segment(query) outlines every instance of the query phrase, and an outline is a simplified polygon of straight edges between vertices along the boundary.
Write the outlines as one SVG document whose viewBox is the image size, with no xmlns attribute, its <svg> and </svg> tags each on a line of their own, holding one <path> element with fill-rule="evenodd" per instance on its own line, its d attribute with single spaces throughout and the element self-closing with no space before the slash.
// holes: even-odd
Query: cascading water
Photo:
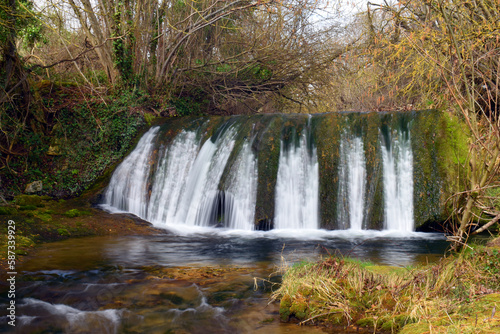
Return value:
<svg viewBox="0 0 500 334">
<path fill-rule="evenodd" d="M 317 229 L 319 226 L 319 212 L 318 214 L 319 202 L 318 198 L 319 190 L 319 169 L 316 151 L 314 147 L 311 153 L 308 151 L 307 138 L 307 130 L 304 130 L 298 145 L 290 144 L 287 149 L 282 139 L 281 146 L 276 188 L 275 213 L 275 228 L 280 229 Z"/>
<path fill-rule="evenodd" d="M 178 211 L 177 222 L 183 222 L 188 225 L 205 226 L 212 225 L 217 222 L 211 222 L 210 219 L 213 205 L 217 198 L 218 189 L 218 185 L 229 157 L 234 145 L 234 137 L 236 133 L 235 129 L 231 127 L 221 134 L 214 142 L 207 140 L 198 154 L 188 175 L 186 187 L 183 193 Z"/>
<path fill-rule="evenodd" d="M 163 224 L 169 224 L 184 223 L 178 218 L 178 213 L 187 210 L 180 207 L 183 205 L 190 205 L 190 203 L 182 202 L 182 197 L 189 175 L 199 151 L 199 141 L 195 132 L 191 131 L 190 132 L 182 131 L 173 141 L 171 145 L 163 149 L 163 153 L 155 173 L 155 181 L 153 185 L 150 199 L 148 204 L 142 203 L 148 206 L 148 210 L 147 219 L 151 222 L 158 225 Z"/>
<path fill-rule="evenodd" d="M 259 115 L 247 117 L 178 119 L 169 121 L 164 125 L 150 129 L 139 142 L 136 148 L 116 170 L 104 195 L 103 207 L 113 211 L 128 211 L 159 226 L 184 226 L 221 227 L 240 230 L 295 229 L 347 229 L 357 231 L 367 229 L 383 229 L 409 232 L 429 218 L 426 212 L 435 213 L 439 208 L 428 210 L 429 206 L 421 197 L 414 198 L 414 177 L 420 176 L 415 186 L 420 194 L 430 192 L 422 188 L 427 182 L 422 177 L 430 168 L 413 167 L 413 156 L 408 125 L 411 121 L 409 114 L 324 114 L 319 116 L 296 115 Z M 438 156 L 426 151 L 422 143 L 430 139 L 421 137 L 415 131 L 419 161 L 432 162 Z M 430 196 L 439 197 L 434 187 Z"/>
<path fill-rule="evenodd" d="M 252 230 L 254 227 L 254 221 L 257 190 L 257 163 L 256 158 L 252 151 L 250 142 L 246 141 L 231 172 L 231 176 L 227 190 L 224 193 L 224 214 L 223 218 L 224 226 L 234 229 Z"/>
<path fill-rule="evenodd" d="M 414 226 L 413 197 L 413 156 L 412 152 L 409 132 L 400 130 L 392 132 L 389 131 L 385 137 L 385 143 L 382 144 L 382 158 L 383 164 L 384 204 L 385 219 L 384 223 L 386 230 L 396 230 L 404 232 L 413 231 Z"/>
<path fill-rule="evenodd" d="M 365 202 L 366 178 L 366 166 L 363 142 L 362 138 L 350 136 L 344 132 L 340 144 L 339 180 L 337 210 L 339 226 L 344 229 L 349 228 L 353 230 L 361 230 L 363 225 Z"/>
<path fill-rule="evenodd" d="M 153 127 L 143 136 L 132 153 L 120 164 L 114 172 L 107 190 L 104 195 L 105 201 L 105 205 L 136 214 L 140 217 L 145 218 L 147 209 L 146 203 L 147 185 L 150 169 L 149 160 L 154 148 L 154 140 L 159 130 L 159 127 Z"/>
<path fill-rule="evenodd" d="M 158 128 L 153 128 L 143 137 L 129 157 L 117 169 L 104 196 L 105 200 L 103 207 L 112 208 L 133 213 L 159 226 L 169 225 L 220 226 L 236 229 L 252 230 L 254 226 L 254 218 L 257 183 L 257 169 L 256 158 L 252 151 L 250 141 L 245 142 L 235 163 L 231 167 L 226 191 L 220 191 L 218 187 L 223 173 L 234 146 L 237 130 L 235 124 L 226 124 L 220 129 L 217 135 L 205 141 L 201 148 L 199 135 L 193 131 L 181 131 L 169 146 L 159 148 L 158 166 L 155 171 L 150 170 L 155 138 L 158 133 Z M 148 197 L 148 182 L 152 183 L 150 196 Z"/>
</svg>

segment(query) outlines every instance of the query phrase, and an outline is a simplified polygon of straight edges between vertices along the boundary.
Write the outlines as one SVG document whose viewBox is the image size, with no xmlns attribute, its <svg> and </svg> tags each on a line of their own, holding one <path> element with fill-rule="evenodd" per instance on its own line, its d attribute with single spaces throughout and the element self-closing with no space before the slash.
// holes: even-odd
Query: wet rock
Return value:
<svg viewBox="0 0 500 334">
<path fill-rule="evenodd" d="M 268 231 L 273 229 L 274 227 L 274 221 L 273 223 L 272 219 L 260 219 L 256 224 L 255 229 L 261 231 Z"/>
<path fill-rule="evenodd" d="M 30 193 L 36 193 L 42 191 L 43 187 L 43 185 L 42 181 L 35 181 L 33 182 L 28 184 L 26 187 L 24 192 L 29 194 Z"/>
</svg>

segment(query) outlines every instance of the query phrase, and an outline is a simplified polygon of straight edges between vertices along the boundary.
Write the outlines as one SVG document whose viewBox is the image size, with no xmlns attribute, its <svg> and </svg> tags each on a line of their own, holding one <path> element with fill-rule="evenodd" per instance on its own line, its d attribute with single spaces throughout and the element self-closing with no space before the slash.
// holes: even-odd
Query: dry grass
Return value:
<svg viewBox="0 0 500 334">
<path fill-rule="evenodd" d="M 398 332 L 403 329 L 409 333 L 440 332 L 461 333 L 470 326 L 471 333 L 476 331 L 487 333 L 490 329 L 500 332 L 500 311 L 496 315 L 496 311 L 500 306 L 500 256 L 497 249 L 479 247 L 475 250 L 445 258 L 436 264 L 419 268 L 399 268 L 383 273 L 375 273 L 369 265 L 339 257 L 330 257 L 314 263 L 301 263 L 286 269 L 281 287 L 273 295 L 273 299 L 280 299 L 280 314 L 283 321 L 297 319 L 301 324 L 312 323 L 319 323 L 334 325 L 368 327 L 375 331 L 390 332 Z"/>
</svg>

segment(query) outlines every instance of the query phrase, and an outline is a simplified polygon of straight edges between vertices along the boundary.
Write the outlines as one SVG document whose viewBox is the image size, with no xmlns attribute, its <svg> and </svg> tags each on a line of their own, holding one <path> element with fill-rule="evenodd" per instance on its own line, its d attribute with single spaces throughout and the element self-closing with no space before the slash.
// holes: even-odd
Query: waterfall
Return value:
<svg viewBox="0 0 500 334">
<path fill-rule="evenodd" d="M 414 166 L 414 159 L 437 167 L 435 151 L 427 152 L 434 138 L 422 137 L 415 129 L 419 124 L 411 118 L 411 114 L 332 114 L 317 115 L 269 115 L 183 118 L 167 120 L 164 125 L 153 127 L 141 138 L 136 147 L 116 169 L 103 196 L 103 209 L 130 212 L 160 227 L 174 226 L 219 227 L 236 230 L 299 229 L 341 229 L 355 231 L 366 229 L 382 229 L 411 232 L 437 212 L 440 204 L 429 203 L 424 196 L 413 197 L 416 192 L 440 199 L 439 187 L 426 188 L 430 167 Z M 433 180 L 441 175 L 439 170 L 432 173 Z M 412 153 L 411 138 L 416 144 Z M 408 124 L 412 124 L 411 133 Z"/>
<path fill-rule="evenodd" d="M 319 170 L 316 151 L 315 147 L 310 154 L 307 148 L 307 130 L 304 130 L 298 145 L 293 143 L 286 147 L 282 139 L 281 144 L 276 189 L 275 212 L 275 228 L 280 229 L 317 229 L 319 226 L 319 200 L 318 196 L 319 192 Z"/>
<path fill-rule="evenodd" d="M 186 208 L 181 208 L 181 205 L 188 205 L 191 203 L 182 202 L 181 199 L 187 183 L 189 174 L 192 168 L 199 151 L 199 141 L 195 132 L 191 131 L 189 132 L 183 131 L 176 136 L 171 145 L 165 148 L 161 149 L 162 155 L 156 171 L 150 199 L 148 206 L 148 211 L 147 220 L 157 225 L 164 224 L 172 224 L 183 223 L 178 216 L 178 212 L 183 212 L 187 210 Z"/>
<path fill-rule="evenodd" d="M 409 132 L 399 130 L 387 133 L 385 142 L 382 146 L 383 178 L 384 190 L 384 208 L 385 216 L 384 227 L 389 230 L 397 230 L 405 232 L 412 231 L 414 227 L 413 214 L 413 156 L 411 148 L 410 136 Z"/>
<path fill-rule="evenodd" d="M 159 226 L 167 225 L 221 226 L 237 229 L 253 230 L 257 183 L 257 169 L 256 158 L 252 151 L 250 141 L 245 141 L 238 157 L 231 168 L 227 189 L 220 192 L 218 186 L 235 143 L 236 127 L 230 124 L 222 127 L 217 135 L 205 141 L 201 148 L 199 136 L 193 131 L 181 131 L 169 145 L 159 148 L 157 168 L 151 172 L 150 168 L 154 146 L 154 139 L 159 131 L 157 127 L 150 130 L 140 141 L 135 149 L 116 170 L 104 195 L 105 206 L 133 213 Z M 148 184 L 151 180 L 151 193 L 148 199 Z"/>
<path fill-rule="evenodd" d="M 213 203 L 217 199 L 218 189 L 218 185 L 223 173 L 228 159 L 235 143 L 234 138 L 236 131 L 232 126 L 224 132 L 213 142 L 209 140 L 206 141 L 199 152 L 187 177 L 187 181 L 185 189 L 182 196 L 177 218 L 177 222 L 183 222 L 188 225 L 204 226 L 208 226 L 214 223 L 210 221 Z"/>
<path fill-rule="evenodd" d="M 236 162 L 232 167 L 228 189 L 224 193 L 224 226 L 234 229 L 252 230 L 254 227 L 254 221 L 257 190 L 257 163 L 256 158 L 251 149 L 250 141 L 245 142 Z"/>
<path fill-rule="evenodd" d="M 364 150 L 362 138 L 349 136 L 344 131 L 340 144 L 339 182 L 338 191 L 337 212 L 339 225 L 344 229 L 349 228 L 353 230 L 361 230 L 363 225 L 365 202 L 366 176 L 366 166 Z"/>
<path fill-rule="evenodd" d="M 108 187 L 104 195 L 105 200 L 104 204 L 118 209 L 136 214 L 140 217 L 145 218 L 147 208 L 146 204 L 147 200 L 147 182 L 150 170 L 150 159 L 154 146 L 153 142 L 159 130 L 159 127 L 153 127 L 141 138 L 136 147 L 128 157 L 118 166 L 113 174 Z"/>
</svg>

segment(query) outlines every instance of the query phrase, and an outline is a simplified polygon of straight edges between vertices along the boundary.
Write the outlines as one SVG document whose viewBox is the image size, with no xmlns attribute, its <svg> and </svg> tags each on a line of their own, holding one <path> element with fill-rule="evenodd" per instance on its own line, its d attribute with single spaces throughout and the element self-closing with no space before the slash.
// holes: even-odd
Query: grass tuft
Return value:
<svg viewBox="0 0 500 334">
<path fill-rule="evenodd" d="M 315 263 L 302 262 L 287 268 L 283 276 L 282 286 L 271 295 L 274 300 L 280 299 L 280 316 L 282 321 L 296 320 L 302 324 L 311 323 L 323 323 L 334 325 L 365 327 L 384 332 L 398 332 L 409 326 L 413 329 L 407 333 L 417 333 L 420 326 L 429 332 L 429 324 L 434 327 L 445 326 L 465 327 L 474 325 L 476 316 L 483 319 L 486 313 L 500 307 L 500 276 L 497 271 L 500 266 L 500 257 L 497 250 L 484 247 L 478 247 L 472 251 L 445 258 L 436 264 L 417 268 L 399 268 L 380 270 L 377 266 L 336 256 L 325 258 Z M 496 330 L 500 330 L 500 315 L 478 325 Z"/>
</svg>

